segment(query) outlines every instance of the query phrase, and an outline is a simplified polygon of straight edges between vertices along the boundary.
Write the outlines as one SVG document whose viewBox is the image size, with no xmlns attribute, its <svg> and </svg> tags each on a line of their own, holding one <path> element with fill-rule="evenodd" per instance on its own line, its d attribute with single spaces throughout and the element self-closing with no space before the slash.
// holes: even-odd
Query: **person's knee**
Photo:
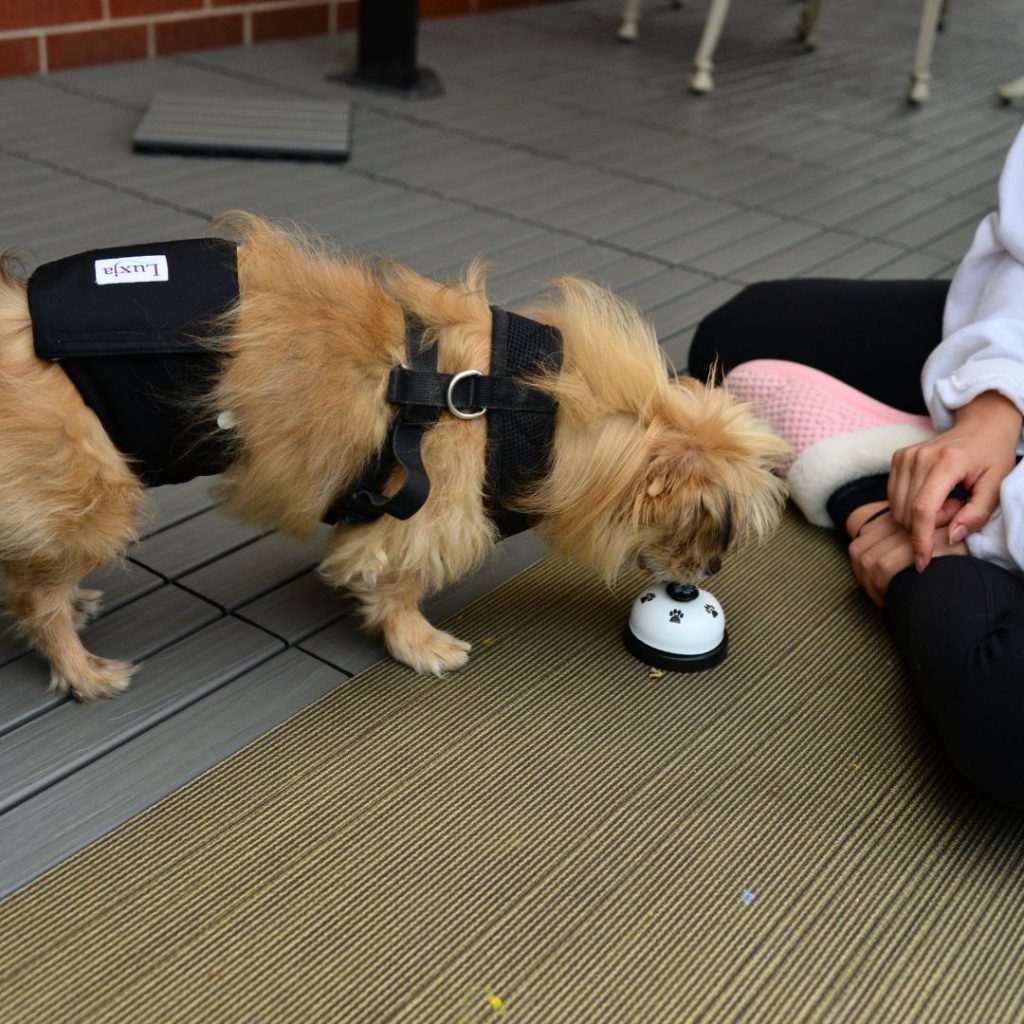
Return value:
<svg viewBox="0 0 1024 1024">
<path fill-rule="evenodd" d="M 779 293 L 791 283 L 786 281 L 767 281 L 746 286 L 736 295 L 704 317 L 698 325 L 688 354 L 688 372 L 695 378 L 719 383 L 724 374 L 740 363 L 759 357 L 753 347 L 760 343 L 768 312 L 776 306 Z"/>
<path fill-rule="evenodd" d="M 894 578 L 886 598 L 886 614 L 922 703 L 954 766 L 986 795 L 1004 804 L 1024 809 L 1024 690 L 1019 681 L 1019 667 L 1024 656 L 1024 589 L 1018 579 L 995 565 L 969 557 L 952 556 L 934 559 L 922 574 L 909 569 Z"/>
</svg>

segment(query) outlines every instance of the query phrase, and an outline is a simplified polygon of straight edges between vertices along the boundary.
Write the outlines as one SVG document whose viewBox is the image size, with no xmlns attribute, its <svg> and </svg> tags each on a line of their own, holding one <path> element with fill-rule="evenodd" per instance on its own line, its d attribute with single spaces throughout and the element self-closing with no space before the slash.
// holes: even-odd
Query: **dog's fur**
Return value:
<svg viewBox="0 0 1024 1024">
<path fill-rule="evenodd" d="M 333 499 L 356 481 L 362 467 L 385 442 L 393 412 L 384 397 L 389 370 L 404 357 L 403 308 L 427 324 L 427 343 L 438 345 L 440 371 L 489 370 L 491 318 L 479 264 L 460 283 L 439 284 L 395 263 L 366 260 L 250 215 L 234 213 L 218 219 L 212 233 L 239 240 L 240 301 L 219 326 L 220 374 L 198 415 L 207 423 L 223 410 L 233 415 L 231 463 L 218 486 L 226 510 L 251 523 L 301 536 L 312 534 Z M 693 379 L 672 380 L 652 330 L 632 307 L 588 281 L 566 278 L 553 282 L 551 300 L 525 313 L 562 331 L 565 363 L 559 375 L 536 381 L 559 400 L 550 473 L 520 501 L 555 548 L 594 567 L 609 580 L 627 562 L 638 558 L 660 579 L 697 580 L 742 537 L 765 538 L 779 518 L 784 486 L 769 470 L 786 449 L 742 403 Z M 52 666 L 52 686 L 86 699 L 119 691 L 128 684 L 132 666 L 95 657 L 84 648 L 76 632 L 99 607 L 100 594 L 79 588 L 83 575 L 124 552 L 136 538 L 144 488 L 59 365 L 35 357 L 23 282 L 6 270 L 0 282 L 0 559 L 7 580 L 9 607 L 21 629 Z M 464 665 L 470 645 L 434 628 L 419 611 L 422 598 L 478 567 L 497 537 L 483 506 L 486 422 L 445 416 L 424 437 L 423 456 L 433 487 L 426 505 L 407 522 L 386 516 L 368 525 L 337 527 L 320 570 L 324 580 L 357 594 L 367 626 L 382 632 L 392 656 L 420 671 L 438 673 Z"/>
</svg>

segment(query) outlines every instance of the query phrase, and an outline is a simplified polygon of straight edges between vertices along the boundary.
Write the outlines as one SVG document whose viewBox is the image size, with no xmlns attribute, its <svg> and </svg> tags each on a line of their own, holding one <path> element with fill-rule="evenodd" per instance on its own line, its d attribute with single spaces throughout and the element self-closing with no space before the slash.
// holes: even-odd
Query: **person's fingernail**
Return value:
<svg viewBox="0 0 1024 1024">
<path fill-rule="evenodd" d="M 956 525 L 950 535 L 950 543 L 954 544 L 962 542 L 967 537 L 967 528 L 962 523 Z"/>
<path fill-rule="evenodd" d="M 914 561 L 915 567 L 918 573 L 923 572 L 926 566 L 926 561 L 924 557 L 920 555 L 916 555 Z"/>
</svg>

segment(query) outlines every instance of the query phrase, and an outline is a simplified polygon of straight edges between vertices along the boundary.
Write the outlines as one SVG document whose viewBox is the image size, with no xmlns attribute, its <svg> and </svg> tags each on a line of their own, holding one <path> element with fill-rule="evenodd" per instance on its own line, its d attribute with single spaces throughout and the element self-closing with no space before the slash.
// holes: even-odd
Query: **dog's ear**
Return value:
<svg viewBox="0 0 1024 1024">
<path fill-rule="evenodd" d="M 695 498 L 700 486 L 700 479 L 702 474 L 700 453 L 694 449 L 684 434 L 679 431 L 654 428 L 648 430 L 648 444 L 646 461 L 635 493 L 635 506 L 639 523 L 652 516 L 660 520 L 664 519 L 664 512 L 659 510 L 682 497 L 691 495 Z"/>
<path fill-rule="evenodd" d="M 646 491 L 647 496 L 652 498 L 656 497 L 664 491 L 667 485 L 666 476 L 660 475 L 650 480 L 651 481 L 647 484 Z"/>
</svg>

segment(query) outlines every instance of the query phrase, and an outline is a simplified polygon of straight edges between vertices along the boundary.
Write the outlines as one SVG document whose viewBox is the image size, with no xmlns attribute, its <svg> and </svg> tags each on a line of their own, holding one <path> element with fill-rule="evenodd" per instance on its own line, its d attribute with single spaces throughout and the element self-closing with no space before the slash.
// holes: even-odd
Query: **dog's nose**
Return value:
<svg viewBox="0 0 1024 1024">
<path fill-rule="evenodd" d="M 710 561 L 706 567 L 706 571 L 707 575 L 713 575 L 720 571 L 722 565 L 721 558 L 715 557 Z"/>
</svg>

